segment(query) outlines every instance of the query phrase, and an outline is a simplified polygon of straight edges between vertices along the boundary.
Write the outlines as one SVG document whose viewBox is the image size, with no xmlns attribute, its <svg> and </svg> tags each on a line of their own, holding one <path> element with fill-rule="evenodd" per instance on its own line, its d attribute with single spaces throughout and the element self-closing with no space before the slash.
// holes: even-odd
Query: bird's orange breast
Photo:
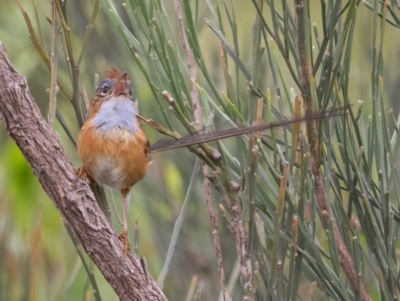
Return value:
<svg viewBox="0 0 400 301">
<path fill-rule="evenodd" d="M 78 138 L 78 155 L 81 159 L 86 170 L 89 174 L 97 183 L 106 185 L 114 189 L 120 190 L 131 187 L 145 176 L 149 166 L 149 146 L 146 134 L 139 126 L 137 131 L 133 132 L 123 128 L 118 128 L 105 132 L 101 132 L 94 126 L 92 121 L 88 120 L 82 128 Z"/>
</svg>

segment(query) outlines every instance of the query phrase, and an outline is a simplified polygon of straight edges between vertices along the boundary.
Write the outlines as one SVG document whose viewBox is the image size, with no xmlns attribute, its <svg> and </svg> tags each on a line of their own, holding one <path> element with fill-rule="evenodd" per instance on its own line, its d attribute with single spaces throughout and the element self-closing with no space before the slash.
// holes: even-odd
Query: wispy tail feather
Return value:
<svg viewBox="0 0 400 301">
<path fill-rule="evenodd" d="M 150 148 L 152 153 L 179 148 L 192 146 L 200 144 L 228 138 L 260 131 L 269 130 L 278 127 L 282 127 L 305 121 L 315 120 L 337 116 L 343 116 L 349 108 L 349 106 L 345 106 L 343 107 L 326 109 L 321 111 L 299 117 L 271 123 L 252 126 L 248 126 L 233 128 L 202 134 L 191 134 L 175 140 L 162 140 L 155 143 Z"/>
</svg>

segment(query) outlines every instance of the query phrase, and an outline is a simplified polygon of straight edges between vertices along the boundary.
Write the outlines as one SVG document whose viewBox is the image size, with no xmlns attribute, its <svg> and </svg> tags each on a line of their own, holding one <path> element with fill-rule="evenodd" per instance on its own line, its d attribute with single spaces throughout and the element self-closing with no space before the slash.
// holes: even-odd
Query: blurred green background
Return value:
<svg viewBox="0 0 400 301">
<path fill-rule="evenodd" d="M 13 141 L 0 125 L 0 300 L 91 300 L 90 286 L 79 258 L 62 222 L 60 215 L 46 195 Z M 185 150 L 178 150 L 153 155 L 154 162 L 146 178 L 133 188 L 129 218 L 131 241 L 136 220 L 140 225 L 140 242 L 139 255 L 146 257 L 152 277 L 157 278 L 164 262 L 174 223 L 180 211 L 196 156 Z M 197 280 L 196 288 L 204 288 L 205 300 L 218 300 L 219 285 L 208 215 L 202 193 L 202 180 L 199 179 L 188 209 L 166 281 L 164 291 L 170 300 L 184 300 L 191 282 Z M 150 91 L 125 44 L 101 9 L 80 69 L 80 83 L 86 87 L 90 98 L 93 93 L 94 74 L 98 73 L 101 79 L 106 70 L 114 67 L 126 70 L 133 76 L 140 99 L 140 112 L 142 116 L 161 122 L 162 118 Z M 27 78 L 31 93 L 45 117 L 48 111 L 48 96 L 46 92 L 50 85 L 50 74 L 29 40 L 27 27 L 17 4 L 12 0 L 0 0 L 0 40 L 6 48 L 10 58 L 17 70 Z M 365 6 L 358 10 L 351 70 L 351 95 L 353 103 L 363 99 L 369 109 L 372 39 L 371 13 Z M 400 54 L 400 36 L 398 30 L 387 26 L 384 56 L 386 66 L 383 77 L 388 108 L 393 106 L 396 116 L 399 112 L 398 97 Z M 244 64 L 250 64 L 251 42 L 251 29 L 256 13 L 250 1 L 237 0 L 233 3 L 240 14 L 238 18 L 239 44 Z M 220 90 L 224 89 L 218 49 L 219 41 L 207 26 L 199 22 L 198 31 L 206 63 Z M 92 1 L 68 1 L 68 8 L 72 35 L 77 54 L 80 49 L 92 8 Z M 72 107 L 62 94 L 58 92 L 58 107 L 75 136 L 79 131 Z M 57 121 L 55 127 L 70 158 L 77 168 L 80 164 L 75 148 Z M 50 24 L 44 18 L 51 15 L 49 1 L 37 0 L 42 25 L 49 45 Z M 117 300 L 116 295 L 98 271 L 94 269 L 103 300 Z M 223 221 L 221 225 L 223 249 L 228 250 L 235 247 Z M 224 259 L 228 278 L 232 271 L 237 257 L 234 253 L 226 252 Z M 150 129 L 145 129 L 152 143 L 163 137 Z M 200 2 L 200 19 L 210 16 L 207 6 Z M 272 87 L 272 79 L 264 66 L 265 86 Z M 23 5 L 33 18 L 32 1 L 23 1 Z M 61 59 L 59 69 L 61 77 L 68 78 Z M 122 212 L 118 192 L 114 192 L 118 212 Z M 113 211 L 113 223 L 118 232 L 121 228 Z M 172 1 L 165 1 L 173 15 Z M 121 1 L 115 1 L 116 6 L 121 10 Z M 311 12 L 318 18 L 319 10 Z"/>
</svg>

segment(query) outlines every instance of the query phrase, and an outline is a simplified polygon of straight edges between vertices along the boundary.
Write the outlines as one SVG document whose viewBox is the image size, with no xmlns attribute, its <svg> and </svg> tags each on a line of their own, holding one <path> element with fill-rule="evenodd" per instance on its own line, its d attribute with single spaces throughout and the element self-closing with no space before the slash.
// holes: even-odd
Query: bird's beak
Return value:
<svg viewBox="0 0 400 301">
<path fill-rule="evenodd" d="M 128 73 L 126 72 L 124 72 L 121 77 L 118 81 L 115 87 L 113 92 L 114 96 L 118 96 L 122 94 L 129 95 L 130 91 L 129 90 L 129 84 Z"/>
</svg>

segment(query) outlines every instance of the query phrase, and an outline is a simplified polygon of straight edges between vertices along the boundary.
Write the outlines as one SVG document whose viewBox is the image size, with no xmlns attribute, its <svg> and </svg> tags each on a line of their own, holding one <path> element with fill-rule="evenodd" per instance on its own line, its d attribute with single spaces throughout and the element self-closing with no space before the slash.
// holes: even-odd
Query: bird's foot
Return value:
<svg viewBox="0 0 400 301">
<path fill-rule="evenodd" d="M 119 238 L 123 243 L 123 250 L 124 256 L 126 255 L 129 250 L 129 252 L 131 251 L 130 246 L 128 235 L 128 233 L 127 231 L 123 231 L 119 236 Z"/>
<path fill-rule="evenodd" d="M 85 179 L 87 179 L 90 184 L 96 183 L 86 170 L 84 166 L 80 166 L 76 171 L 76 173 L 77 177 L 75 182 L 77 182 L 80 178 Z"/>
</svg>

